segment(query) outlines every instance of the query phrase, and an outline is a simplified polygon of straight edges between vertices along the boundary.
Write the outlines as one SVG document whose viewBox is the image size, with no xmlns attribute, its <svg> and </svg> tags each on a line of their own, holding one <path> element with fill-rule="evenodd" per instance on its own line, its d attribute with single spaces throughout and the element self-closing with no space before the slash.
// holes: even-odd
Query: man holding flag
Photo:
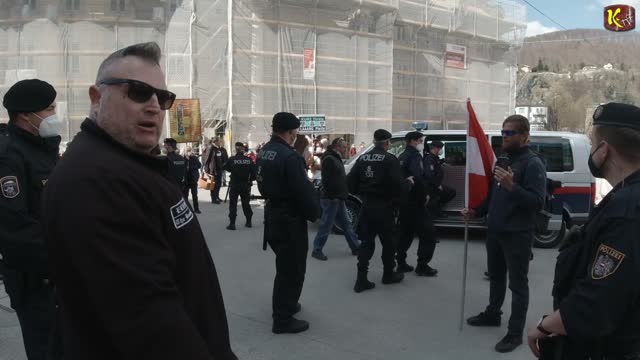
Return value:
<svg viewBox="0 0 640 360">
<path fill-rule="evenodd" d="M 507 334 L 494 348 L 499 352 L 510 352 L 522 344 L 522 340 L 529 300 L 528 273 L 536 213 L 543 207 L 546 188 L 546 170 L 541 158 L 528 148 L 529 132 L 529 122 L 527 118 L 519 115 L 513 115 L 506 118 L 503 123 L 502 136 L 502 148 L 503 152 L 493 172 L 493 183 L 487 187 L 495 158 L 469 103 L 468 104 L 470 116 L 467 169 L 468 176 L 467 205 L 463 212 L 466 222 L 473 218 L 488 215 L 487 248 L 488 267 L 490 280 L 490 295 L 489 304 L 485 310 L 478 315 L 467 319 L 468 324 L 474 326 L 501 326 L 501 310 L 506 294 L 508 273 L 509 287 L 512 292 L 512 305 Z"/>
</svg>

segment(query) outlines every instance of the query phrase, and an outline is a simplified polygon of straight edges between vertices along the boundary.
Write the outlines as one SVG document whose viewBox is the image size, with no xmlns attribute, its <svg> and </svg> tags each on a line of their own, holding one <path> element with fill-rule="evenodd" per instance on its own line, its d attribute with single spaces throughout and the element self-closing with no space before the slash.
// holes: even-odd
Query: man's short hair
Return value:
<svg viewBox="0 0 640 360">
<path fill-rule="evenodd" d="M 176 148 L 177 146 L 177 141 L 175 139 L 171 138 L 167 138 L 164 140 L 164 144 L 171 146 L 171 147 Z"/>
<path fill-rule="evenodd" d="M 337 138 L 332 141 L 330 146 L 333 148 L 337 147 L 337 146 L 346 141 L 342 138 L 340 137 L 338 138 Z"/>
<path fill-rule="evenodd" d="M 594 131 L 597 136 L 611 145 L 619 154 L 622 158 L 629 162 L 634 163 L 640 162 L 640 130 L 632 128 L 602 125 L 594 125 Z"/>
<path fill-rule="evenodd" d="M 430 143 L 431 148 L 437 148 L 442 149 L 444 145 L 441 141 L 437 140 L 435 140 Z"/>
<path fill-rule="evenodd" d="M 503 124 L 503 128 L 506 123 L 512 123 L 516 125 L 518 131 L 528 134 L 530 131 L 530 127 L 529 120 L 525 117 L 521 115 L 511 115 L 504 120 Z"/>
<path fill-rule="evenodd" d="M 141 43 L 132 45 L 119 50 L 109 55 L 101 64 L 98 70 L 96 81 L 96 85 L 97 85 L 108 76 L 108 71 L 110 66 L 128 56 L 138 57 L 154 65 L 159 66 L 162 53 L 161 49 L 157 43 L 153 42 L 148 42 L 146 43 Z"/>
</svg>

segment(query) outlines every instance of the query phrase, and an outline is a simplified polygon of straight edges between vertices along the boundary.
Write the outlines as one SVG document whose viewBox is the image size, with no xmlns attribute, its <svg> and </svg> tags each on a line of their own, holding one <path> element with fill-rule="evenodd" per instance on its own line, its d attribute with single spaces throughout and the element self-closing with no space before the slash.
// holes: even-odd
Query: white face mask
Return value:
<svg viewBox="0 0 640 360">
<path fill-rule="evenodd" d="M 42 120 L 38 129 L 39 136 L 43 138 L 49 138 L 61 135 L 63 124 L 62 120 L 58 118 L 56 114 L 51 115 L 43 119 L 43 118 L 34 113 L 32 113 L 37 117 Z"/>
<path fill-rule="evenodd" d="M 416 149 L 422 154 L 424 150 L 424 143 L 419 143 L 416 145 Z"/>
</svg>

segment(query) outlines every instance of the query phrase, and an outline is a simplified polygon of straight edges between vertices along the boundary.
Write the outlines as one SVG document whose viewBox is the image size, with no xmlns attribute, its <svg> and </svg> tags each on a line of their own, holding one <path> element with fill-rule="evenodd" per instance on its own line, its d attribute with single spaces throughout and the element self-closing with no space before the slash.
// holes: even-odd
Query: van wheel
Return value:
<svg viewBox="0 0 640 360">
<path fill-rule="evenodd" d="M 359 215 L 361 208 L 360 204 L 348 198 L 345 202 L 347 212 L 347 216 L 351 224 L 353 229 L 356 231 L 359 218 Z M 334 223 L 333 230 L 334 234 L 343 235 L 345 231 L 341 227 Z"/>
<path fill-rule="evenodd" d="M 552 248 L 558 245 L 564 238 L 566 231 L 566 223 L 563 218 L 561 225 L 561 229 L 552 231 L 548 231 L 543 233 L 536 233 L 535 235 L 534 246 L 538 248 Z"/>
</svg>

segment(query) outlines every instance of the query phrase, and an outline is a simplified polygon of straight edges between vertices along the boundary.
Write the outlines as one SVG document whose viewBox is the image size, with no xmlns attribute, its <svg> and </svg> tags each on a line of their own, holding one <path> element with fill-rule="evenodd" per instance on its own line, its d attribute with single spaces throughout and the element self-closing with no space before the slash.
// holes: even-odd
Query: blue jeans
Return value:
<svg viewBox="0 0 640 360">
<path fill-rule="evenodd" d="M 353 250 L 358 249 L 360 245 L 356 235 L 352 227 L 347 215 L 346 205 L 344 200 L 334 199 L 325 199 L 321 199 L 322 215 L 318 232 L 314 240 L 314 250 L 322 250 L 332 229 L 334 222 L 344 230 L 344 234 L 349 246 Z"/>
</svg>

